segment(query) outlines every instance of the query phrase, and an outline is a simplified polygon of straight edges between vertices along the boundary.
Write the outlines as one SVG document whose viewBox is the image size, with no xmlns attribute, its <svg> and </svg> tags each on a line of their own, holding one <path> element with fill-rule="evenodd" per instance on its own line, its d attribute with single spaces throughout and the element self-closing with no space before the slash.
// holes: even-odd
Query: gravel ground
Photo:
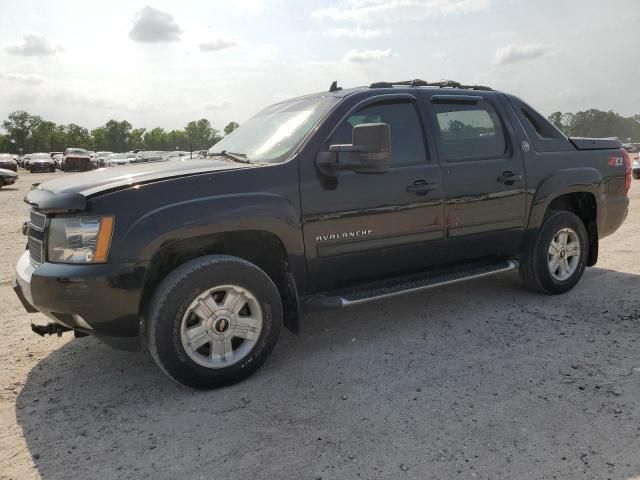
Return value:
<svg viewBox="0 0 640 480">
<path fill-rule="evenodd" d="M 514 272 L 345 310 L 320 312 L 306 317 L 299 337 L 285 332 L 267 364 L 247 382 L 225 389 L 205 393 L 180 387 L 164 377 L 146 354 L 115 351 L 91 338 L 41 338 L 30 332 L 30 321 L 44 321 L 42 314 L 27 315 L 11 289 L 14 265 L 25 245 L 19 230 L 28 213 L 23 198 L 31 183 L 64 174 L 30 174 L 23 171 L 15 188 L 0 189 L 0 325 L 4 334 L 0 347 L 0 477 L 21 479 L 126 478 L 411 479 L 631 479 L 640 474 L 640 309 L 639 214 L 640 182 L 633 181 L 631 214 L 621 229 L 601 243 L 600 259 L 572 292 L 561 296 L 542 296 L 525 290 Z"/>
</svg>

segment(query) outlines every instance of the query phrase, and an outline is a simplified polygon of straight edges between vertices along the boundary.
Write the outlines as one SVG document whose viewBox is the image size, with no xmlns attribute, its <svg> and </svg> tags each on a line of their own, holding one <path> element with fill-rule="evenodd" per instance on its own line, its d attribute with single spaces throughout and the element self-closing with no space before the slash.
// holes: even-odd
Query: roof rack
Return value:
<svg viewBox="0 0 640 480">
<path fill-rule="evenodd" d="M 452 80 L 445 80 L 437 82 L 429 82 L 415 78 L 414 80 L 410 80 L 394 82 L 374 82 L 368 87 L 373 88 L 390 88 L 396 86 L 427 87 L 425 86 L 444 88 L 453 88 L 487 91 L 492 91 L 493 89 L 487 86 L 475 85 L 464 85 Z"/>
</svg>

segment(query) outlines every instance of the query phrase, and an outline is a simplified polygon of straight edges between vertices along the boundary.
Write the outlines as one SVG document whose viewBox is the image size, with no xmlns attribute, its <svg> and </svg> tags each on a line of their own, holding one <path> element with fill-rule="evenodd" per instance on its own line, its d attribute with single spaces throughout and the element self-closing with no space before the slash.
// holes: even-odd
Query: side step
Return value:
<svg viewBox="0 0 640 480">
<path fill-rule="evenodd" d="M 406 277 L 394 281 L 375 284 L 369 284 L 364 290 L 338 292 L 313 296 L 304 301 L 303 306 L 304 310 L 309 311 L 328 308 L 341 308 L 404 294 L 452 284 L 517 269 L 519 265 L 518 260 L 507 260 L 496 263 L 479 265 L 426 275 Z"/>
</svg>

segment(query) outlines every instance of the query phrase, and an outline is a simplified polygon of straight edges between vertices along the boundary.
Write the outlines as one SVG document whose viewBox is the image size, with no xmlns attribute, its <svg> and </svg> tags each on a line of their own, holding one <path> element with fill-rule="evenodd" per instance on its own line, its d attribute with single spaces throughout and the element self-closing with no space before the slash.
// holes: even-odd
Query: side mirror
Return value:
<svg viewBox="0 0 640 480">
<path fill-rule="evenodd" d="M 387 172 L 390 166 L 390 143 L 391 139 L 390 126 L 385 123 L 371 123 L 354 126 L 352 134 L 352 144 L 342 145 L 331 145 L 328 152 L 319 152 L 316 162 L 320 171 L 333 177 L 340 171 L 350 171 L 363 174 L 383 173 Z"/>
</svg>

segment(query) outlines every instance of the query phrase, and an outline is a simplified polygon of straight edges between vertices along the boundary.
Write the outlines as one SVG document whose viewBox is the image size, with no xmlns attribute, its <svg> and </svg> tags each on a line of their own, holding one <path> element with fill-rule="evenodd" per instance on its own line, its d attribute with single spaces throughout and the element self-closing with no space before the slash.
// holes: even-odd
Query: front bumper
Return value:
<svg viewBox="0 0 640 480">
<path fill-rule="evenodd" d="M 138 313 L 142 280 L 145 268 L 136 268 L 129 264 L 119 265 L 102 264 L 98 265 L 76 265 L 45 263 L 35 267 L 31 262 L 29 253 L 27 250 L 20 258 L 16 266 L 16 279 L 14 290 L 27 311 L 31 313 L 38 311 L 44 314 L 59 324 L 80 332 L 93 335 L 116 348 L 127 350 L 135 350 L 139 348 L 140 319 Z"/>
<path fill-rule="evenodd" d="M 53 163 L 31 163 L 29 167 L 30 171 L 33 172 L 48 172 L 53 171 L 51 170 L 55 168 Z"/>
</svg>

